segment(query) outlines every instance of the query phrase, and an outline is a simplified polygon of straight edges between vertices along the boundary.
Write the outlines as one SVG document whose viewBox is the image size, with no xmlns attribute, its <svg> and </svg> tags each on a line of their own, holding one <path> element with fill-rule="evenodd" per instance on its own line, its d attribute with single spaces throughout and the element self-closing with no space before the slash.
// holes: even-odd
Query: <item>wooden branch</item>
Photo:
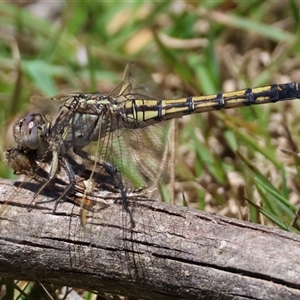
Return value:
<svg viewBox="0 0 300 300">
<path fill-rule="evenodd" d="M 155 201 L 139 201 L 131 202 L 129 207 L 136 226 L 132 228 L 128 214 L 119 204 L 113 204 L 94 213 L 86 213 L 87 226 L 80 225 L 79 208 L 70 203 L 59 204 L 53 215 L 54 202 L 43 203 L 39 201 L 51 200 L 50 195 L 39 197 L 37 206 L 29 213 L 27 208 L 34 195 L 29 189 L 21 188 L 8 203 L 7 200 L 15 189 L 12 182 L 0 180 L 0 276 L 83 288 L 89 290 L 124 295 L 134 298 L 155 299 L 300 299 L 300 236 L 295 234 L 178 206 L 169 205 Z"/>
</svg>

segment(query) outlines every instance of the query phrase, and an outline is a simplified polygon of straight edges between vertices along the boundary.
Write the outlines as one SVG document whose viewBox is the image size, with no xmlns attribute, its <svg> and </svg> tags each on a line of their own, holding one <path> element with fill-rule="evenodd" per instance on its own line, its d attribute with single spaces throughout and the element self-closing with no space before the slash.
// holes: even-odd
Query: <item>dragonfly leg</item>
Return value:
<svg viewBox="0 0 300 300">
<path fill-rule="evenodd" d="M 36 198 L 42 191 L 44 189 L 56 178 L 56 175 L 59 168 L 59 162 L 58 153 L 57 151 L 53 151 L 52 156 L 52 160 L 50 172 L 48 178 L 39 188 L 35 193 L 35 194 L 32 201 L 29 206 L 31 206 L 32 203 Z M 53 212 L 55 212 L 57 205 L 60 201 L 75 185 L 75 175 L 73 170 L 71 166 L 66 158 L 62 158 L 63 165 L 67 174 L 69 183 L 67 187 L 59 197 L 59 198 L 55 200 L 56 203 Z"/>
<path fill-rule="evenodd" d="M 72 167 L 66 158 L 63 158 L 63 162 L 65 169 L 65 170 L 67 174 L 69 183 L 67 187 L 59 197 L 55 201 L 55 205 L 53 211 L 54 214 L 56 210 L 56 208 L 58 204 L 61 200 L 69 191 L 74 189 L 76 183 L 74 171 L 73 171 Z"/>
<path fill-rule="evenodd" d="M 81 149 L 76 149 L 75 153 L 80 156 L 84 159 L 87 159 L 93 162 L 98 166 L 103 167 L 106 172 L 113 180 L 114 184 L 121 192 L 121 194 L 126 192 L 125 191 L 125 187 L 123 184 L 121 175 L 117 167 L 111 163 L 109 162 L 102 161 Z"/>
<path fill-rule="evenodd" d="M 129 209 L 128 201 L 126 193 L 126 189 L 123 183 L 121 174 L 116 166 L 108 162 L 103 162 L 102 165 L 107 173 L 114 179 L 116 187 L 120 190 L 122 200 L 122 204 L 125 211 L 129 214 L 132 227 L 135 227 L 135 223 L 133 219 L 132 215 Z"/>
<path fill-rule="evenodd" d="M 126 212 L 130 215 L 130 221 L 132 225 L 132 227 L 135 227 L 134 221 L 132 217 L 132 215 L 129 209 L 128 201 L 126 193 L 126 189 L 123 183 L 121 174 L 116 166 L 109 162 L 101 161 L 97 158 L 89 154 L 83 150 L 81 149 L 74 149 L 74 152 L 78 155 L 85 159 L 87 159 L 94 162 L 95 163 L 99 166 L 103 167 L 106 172 L 112 179 L 114 183 L 114 184 L 120 191 L 122 202 L 123 207 Z"/>
<path fill-rule="evenodd" d="M 46 188 L 55 177 L 57 173 L 58 169 L 59 162 L 58 153 L 57 151 L 53 151 L 52 156 L 52 160 L 51 167 L 50 171 L 49 176 L 45 183 L 41 185 L 37 191 L 36 190 L 32 203 L 36 198 L 39 194 L 40 194 L 42 190 Z"/>
</svg>

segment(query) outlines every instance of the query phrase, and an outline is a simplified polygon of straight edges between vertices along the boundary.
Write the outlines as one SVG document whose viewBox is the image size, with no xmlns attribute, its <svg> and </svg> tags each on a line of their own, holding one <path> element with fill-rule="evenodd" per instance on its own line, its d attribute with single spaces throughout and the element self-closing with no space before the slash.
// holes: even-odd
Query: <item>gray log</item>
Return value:
<svg viewBox="0 0 300 300">
<path fill-rule="evenodd" d="M 124 295 L 136 299 L 300 299 L 300 235 L 186 208 L 166 204 L 155 201 L 131 201 L 129 209 L 135 222 L 135 228 L 131 224 L 129 214 L 117 203 L 86 216 L 87 224 L 82 227 L 79 215 L 81 209 L 71 203 L 60 203 L 53 215 L 54 202 L 42 203 L 40 201 L 51 200 L 51 194 L 39 197 L 34 208 L 29 213 L 28 208 L 33 196 L 29 185 L 11 197 L 14 188 L 11 181 L 0 180 L 0 276 L 83 288 L 89 290 Z"/>
</svg>

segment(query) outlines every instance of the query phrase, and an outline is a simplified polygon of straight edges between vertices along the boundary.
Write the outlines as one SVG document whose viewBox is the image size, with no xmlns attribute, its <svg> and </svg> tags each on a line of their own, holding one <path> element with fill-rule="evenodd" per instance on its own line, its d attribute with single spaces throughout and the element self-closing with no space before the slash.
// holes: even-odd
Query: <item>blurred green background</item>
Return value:
<svg viewBox="0 0 300 300">
<path fill-rule="evenodd" d="M 14 5 L 0 2 L 0 147 L 2 151 L 14 145 L 11 130 L 16 118 L 26 111 L 30 98 L 34 96 L 50 97 L 57 94 L 77 91 L 86 92 L 104 91 L 109 93 L 122 79 L 122 73 L 128 61 L 138 61 L 151 73 L 168 98 L 224 92 L 274 83 L 300 82 L 299 2 L 295 1 L 173 1 L 160 2 L 140 1 L 123 2 L 78 1 L 14 1 Z M 177 120 L 172 126 L 169 143 L 174 159 L 170 162 L 166 184 L 162 189 L 162 199 L 220 214 L 270 225 L 276 225 L 287 230 L 298 231 L 300 224 L 297 220 L 300 185 L 298 148 L 300 127 L 300 105 L 298 101 L 286 102 L 190 116 Z M 0 175 L 5 178 L 13 178 L 12 170 L 1 162 Z M 246 199 L 258 206 L 249 205 Z"/>
</svg>

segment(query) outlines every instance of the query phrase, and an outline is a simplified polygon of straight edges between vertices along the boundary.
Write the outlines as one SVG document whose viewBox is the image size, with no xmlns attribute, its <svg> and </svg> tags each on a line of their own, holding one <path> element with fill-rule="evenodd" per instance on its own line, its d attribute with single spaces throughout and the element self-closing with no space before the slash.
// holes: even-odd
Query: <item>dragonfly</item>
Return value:
<svg viewBox="0 0 300 300">
<path fill-rule="evenodd" d="M 68 183 L 59 199 L 73 191 L 77 184 L 76 176 L 85 179 L 91 178 L 99 184 L 105 182 L 116 187 L 120 192 L 125 203 L 127 193 L 137 188 L 151 196 L 157 194 L 157 188 L 163 179 L 166 170 L 168 151 L 167 136 L 163 128 L 159 126 L 161 122 L 187 115 L 225 109 L 296 99 L 300 99 L 300 83 L 294 82 L 283 84 L 274 84 L 266 86 L 204 96 L 191 96 L 174 100 L 164 98 L 158 94 L 156 86 L 151 76 L 139 65 L 135 63 L 129 63 L 125 70 L 123 80 L 111 93 L 74 93 L 53 98 L 61 104 L 51 122 L 39 112 L 32 112 L 17 122 L 14 127 L 13 132 L 17 146 L 7 150 L 5 155 L 7 163 L 18 174 L 25 174 L 41 183 L 36 195 L 56 180 L 62 169 L 66 175 Z M 87 189 L 86 194 L 92 194 L 92 190 Z M 42 164 L 49 166 L 47 172 Z"/>
</svg>

